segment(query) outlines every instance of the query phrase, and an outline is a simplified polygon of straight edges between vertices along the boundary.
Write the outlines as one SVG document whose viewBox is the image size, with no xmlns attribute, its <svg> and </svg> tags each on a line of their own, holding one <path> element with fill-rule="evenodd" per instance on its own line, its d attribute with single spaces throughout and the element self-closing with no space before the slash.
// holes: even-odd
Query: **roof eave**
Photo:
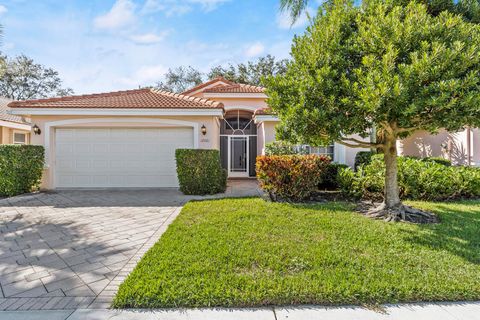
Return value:
<svg viewBox="0 0 480 320">
<path fill-rule="evenodd" d="M 11 110 L 11 114 L 20 115 L 81 115 L 124 116 L 223 116 L 224 111 L 222 106 L 207 108 L 156 108 L 158 109 L 150 108 L 63 108 L 55 107 L 57 108 L 35 107 L 17 107 Z"/>
</svg>

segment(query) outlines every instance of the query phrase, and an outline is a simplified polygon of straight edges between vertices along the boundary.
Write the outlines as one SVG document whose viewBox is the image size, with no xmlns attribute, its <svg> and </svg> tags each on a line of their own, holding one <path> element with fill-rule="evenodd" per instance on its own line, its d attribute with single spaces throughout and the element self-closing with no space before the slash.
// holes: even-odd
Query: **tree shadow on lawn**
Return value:
<svg viewBox="0 0 480 320">
<path fill-rule="evenodd" d="M 439 251 L 447 251 L 472 263 L 476 264 L 480 264 L 480 201 L 464 201 L 462 202 L 443 203 L 429 204 L 424 206 L 420 203 L 412 203 L 414 207 L 427 208 L 440 216 L 440 223 L 436 224 L 430 224 L 418 225 L 418 229 L 402 229 L 407 235 L 406 240 Z"/>
</svg>

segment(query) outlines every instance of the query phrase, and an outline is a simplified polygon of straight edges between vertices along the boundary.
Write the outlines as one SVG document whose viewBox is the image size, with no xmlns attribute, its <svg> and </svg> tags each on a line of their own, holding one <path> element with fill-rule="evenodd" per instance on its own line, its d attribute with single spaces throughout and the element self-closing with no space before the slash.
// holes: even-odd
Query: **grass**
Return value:
<svg viewBox="0 0 480 320">
<path fill-rule="evenodd" d="M 168 307 L 251 306 L 297 304 L 369 304 L 408 301 L 422 301 L 469 300 L 480 299 L 480 201 L 467 201 L 452 203 L 408 202 L 412 206 L 436 212 L 443 222 L 436 225 L 418 225 L 371 220 L 351 211 L 349 205 L 341 203 L 310 205 L 299 205 L 266 202 L 260 199 L 247 198 L 189 202 L 158 242 L 148 252 L 121 286 L 114 300 L 114 307 Z"/>
</svg>

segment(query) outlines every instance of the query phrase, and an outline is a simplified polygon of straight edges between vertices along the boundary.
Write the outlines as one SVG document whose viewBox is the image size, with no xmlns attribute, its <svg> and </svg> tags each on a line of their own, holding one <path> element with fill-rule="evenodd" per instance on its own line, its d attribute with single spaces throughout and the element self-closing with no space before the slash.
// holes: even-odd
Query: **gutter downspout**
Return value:
<svg viewBox="0 0 480 320">
<path fill-rule="evenodd" d="M 469 127 L 468 126 L 466 131 L 467 137 L 467 166 L 471 166 L 471 128 Z"/>
</svg>

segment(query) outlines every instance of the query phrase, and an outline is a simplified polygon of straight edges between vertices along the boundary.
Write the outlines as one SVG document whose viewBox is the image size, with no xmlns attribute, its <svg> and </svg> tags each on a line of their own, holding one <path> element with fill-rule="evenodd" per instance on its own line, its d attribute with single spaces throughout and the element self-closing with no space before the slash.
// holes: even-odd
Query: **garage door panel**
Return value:
<svg viewBox="0 0 480 320">
<path fill-rule="evenodd" d="M 189 128 L 80 128 L 76 129 L 56 129 L 56 169 L 55 174 L 57 187 L 174 187 L 178 186 L 176 174 L 175 149 L 193 147 L 193 130 Z"/>
</svg>

